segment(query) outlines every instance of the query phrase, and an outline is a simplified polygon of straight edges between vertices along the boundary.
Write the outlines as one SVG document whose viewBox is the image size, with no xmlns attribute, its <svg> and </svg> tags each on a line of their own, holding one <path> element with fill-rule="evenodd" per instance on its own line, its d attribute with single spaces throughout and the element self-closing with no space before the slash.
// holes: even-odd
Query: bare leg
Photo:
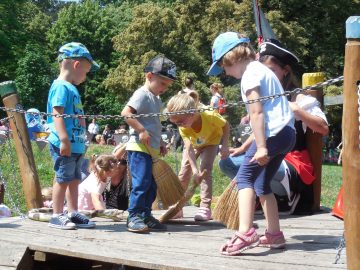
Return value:
<svg viewBox="0 0 360 270">
<path fill-rule="evenodd" d="M 239 209 L 239 216 L 240 220 L 239 225 L 239 232 L 243 234 L 247 233 L 253 226 L 254 213 L 255 209 L 254 210 L 255 198 L 255 193 L 253 189 L 251 188 L 245 188 L 240 190 L 238 195 Z"/>
<path fill-rule="evenodd" d="M 55 180 L 53 186 L 53 192 L 52 196 L 53 204 L 53 213 L 55 214 L 59 214 L 63 213 L 64 201 L 65 197 L 65 193 L 67 189 L 68 185 L 68 183 L 64 183 L 60 184 Z"/>
<path fill-rule="evenodd" d="M 260 201 L 262 205 L 267 223 L 267 231 L 270 233 L 276 233 L 280 231 L 280 227 L 278 210 L 277 203 L 275 197 L 273 193 L 261 196 L 260 197 Z"/>
<path fill-rule="evenodd" d="M 66 194 L 67 203 L 68 209 L 69 212 L 73 212 L 78 210 L 78 186 L 81 180 L 75 179 L 71 181 L 70 180 Z"/>
</svg>

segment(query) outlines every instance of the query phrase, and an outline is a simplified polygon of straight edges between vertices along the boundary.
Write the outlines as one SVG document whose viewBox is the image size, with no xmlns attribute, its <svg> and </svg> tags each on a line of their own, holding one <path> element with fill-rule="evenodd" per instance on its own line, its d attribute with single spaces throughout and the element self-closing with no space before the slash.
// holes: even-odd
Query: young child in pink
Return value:
<svg viewBox="0 0 360 270">
<path fill-rule="evenodd" d="M 107 209 L 102 195 L 108 183 L 111 179 L 118 171 L 119 167 L 124 166 L 126 167 L 126 163 L 124 164 L 117 160 L 115 156 L 111 155 L 101 155 L 99 156 L 93 155 L 90 166 L 91 174 L 79 185 L 78 206 L 79 210 L 102 210 Z"/>
</svg>

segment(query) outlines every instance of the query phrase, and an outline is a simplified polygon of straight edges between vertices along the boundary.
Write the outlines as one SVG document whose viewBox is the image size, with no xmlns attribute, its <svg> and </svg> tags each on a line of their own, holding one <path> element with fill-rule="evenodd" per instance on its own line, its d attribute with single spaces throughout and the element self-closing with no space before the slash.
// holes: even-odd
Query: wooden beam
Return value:
<svg viewBox="0 0 360 270">
<path fill-rule="evenodd" d="M 13 112 L 7 112 L 7 114 L 10 118 L 10 123 L 13 134 L 13 138 L 18 159 L 23 186 L 27 207 L 28 209 L 39 208 L 43 206 L 39 181 L 30 141 L 24 114 Z M 15 85 L 12 81 L 0 83 L 0 95 L 6 108 L 17 108 L 22 109 L 22 105 L 20 104 Z"/>
<path fill-rule="evenodd" d="M 321 189 L 322 167 L 322 145 L 323 147 L 322 138 L 322 134 L 316 133 L 308 127 L 306 131 L 306 147 L 308 151 L 310 156 L 311 162 L 314 168 L 314 173 L 316 178 L 313 183 L 314 196 L 313 211 L 317 213 L 320 209 Z M 314 73 L 307 73 L 303 74 L 302 83 L 302 87 L 311 86 L 320 82 L 323 82 L 325 78 L 325 74 L 321 72 L 316 72 Z M 323 89 L 319 89 L 314 91 L 309 91 L 308 94 L 314 97 L 323 105 Z"/>
<path fill-rule="evenodd" d="M 345 236 L 346 242 L 347 264 L 349 270 L 359 269 L 360 263 L 360 195 L 360 137 L 359 126 L 360 118 L 359 114 L 360 92 L 360 86 L 358 86 L 360 79 L 360 16 L 352 16 L 347 19 L 346 24 L 346 34 L 347 42 L 345 48 L 344 85 L 344 99 L 342 125 L 343 153 L 343 167 L 344 207 Z"/>
</svg>

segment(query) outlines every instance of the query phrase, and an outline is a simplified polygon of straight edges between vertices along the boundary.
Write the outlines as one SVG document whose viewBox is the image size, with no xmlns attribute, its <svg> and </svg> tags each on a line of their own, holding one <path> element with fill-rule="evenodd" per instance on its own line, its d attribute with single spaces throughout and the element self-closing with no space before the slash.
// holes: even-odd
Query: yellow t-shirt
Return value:
<svg viewBox="0 0 360 270">
<path fill-rule="evenodd" d="M 202 121 L 202 126 L 200 132 L 195 132 L 192 128 L 188 128 L 180 127 L 179 130 L 181 136 L 184 140 L 185 138 L 189 139 L 194 148 L 198 148 L 209 145 L 218 145 L 220 142 L 223 134 L 223 130 L 222 128 L 226 125 L 226 121 L 220 114 L 215 111 L 205 111 L 200 113 Z"/>
</svg>

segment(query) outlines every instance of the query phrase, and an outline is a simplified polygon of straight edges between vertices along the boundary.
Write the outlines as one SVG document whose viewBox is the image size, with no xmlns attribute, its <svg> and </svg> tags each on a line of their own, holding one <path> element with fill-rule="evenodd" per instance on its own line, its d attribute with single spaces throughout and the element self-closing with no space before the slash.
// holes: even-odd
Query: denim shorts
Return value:
<svg viewBox="0 0 360 270">
<path fill-rule="evenodd" d="M 60 149 L 50 143 L 49 145 L 50 151 L 51 156 L 54 164 L 54 169 L 57 183 L 65 183 L 76 179 L 81 180 L 81 166 L 83 162 L 84 154 L 72 153 L 71 156 L 60 156 Z"/>
</svg>

